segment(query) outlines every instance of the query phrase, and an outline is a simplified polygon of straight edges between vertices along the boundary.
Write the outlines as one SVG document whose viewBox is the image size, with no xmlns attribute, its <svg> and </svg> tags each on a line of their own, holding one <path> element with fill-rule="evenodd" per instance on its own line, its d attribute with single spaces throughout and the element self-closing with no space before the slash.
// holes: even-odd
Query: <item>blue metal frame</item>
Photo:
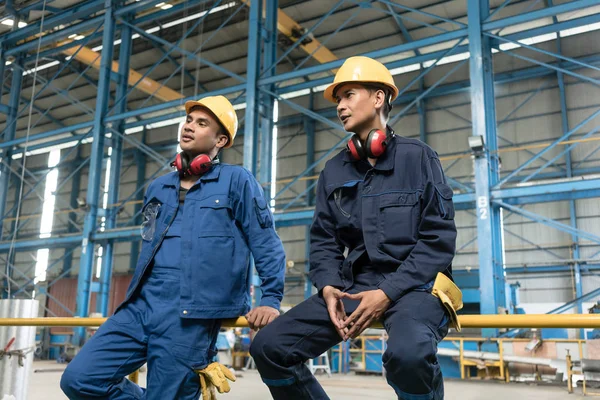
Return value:
<svg viewBox="0 0 600 400">
<path fill-rule="evenodd" d="M 120 82 L 117 89 L 116 99 L 124 98 L 126 100 L 119 103 L 117 108 L 119 113 L 125 112 L 127 103 L 126 99 L 128 88 L 129 63 L 132 45 L 131 30 L 128 26 L 124 26 L 121 31 L 121 42 L 119 50 L 119 72 Z M 114 259 L 113 255 L 115 243 L 109 239 L 104 247 L 100 282 L 100 290 L 98 294 L 96 305 L 96 311 L 100 313 L 104 316 L 108 316 L 109 299 Z M 123 137 L 119 135 L 112 135 L 112 153 L 110 157 L 111 161 L 110 171 L 105 172 L 110 175 L 110 184 L 108 190 L 108 204 L 116 204 L 119 200 L 119 192 L 122 160 L 123 156 Z M 117 225 L 117 218 L 118 208 L 108 209 L 105 221 L 105 225 L 106 229 L 115 229 Z M 119 121 L 116 128 L 119 132 L 124 133 L 124 121 Z"/>
<path fill-rule="evenodd" d="M 97 223 L 99 193 L 104 155 L 104 142 L 106 127 L 103 120 L 108 110 L 108 101 L 109 97 L 111 68 L 113 59 L 113 46 L 115 27 L 115 21 L 113 1 L 107 0 L 107 5 L 103 27 L 103 47 L 101 55 L 101 64 L 93 128 L 94 139 L 92 145 L 87 196 L 87 204 L 89 208 L 85 217 L 82 244 L 82 249 L 78 279 L 78 290 L 76 316 L 88 317 L 93 268 L 95 260 L 95 243 L 91 235 L 96 231 Z M 74 330 L 73 342 L 79 345 L 84 337 L 84 329 L 79 328 Z"/>
<path fill-rule="evenodd" d="M 527 45 L 520 46 L 556 58 L 557 62 L 541 62 L 514 52 L 506 53 L 538 64 L 530 68 L 493 75 L 491 50 L 501 44 L 600 21 L 600 13 L 560 22 L 555 15 L 583 9 L 595 4 L 595 0 L 579 0 L 557 5 L 548 0 L 548 7 L 505 18 L 493 18 L 510 2 L 505 2 L 491 13 L 485 0 L 468 1 L 468 25 L 386 0 L 382 0 L 384 18 L 394 18 L 405 43 L 365 53 L 373 57 L 382 57 L 413 50 L 416 56 L 388 63 L 389 68 L 421 63 L 421 69 L 401 93 L 395 104 L 402 109 L 393 115 L 392 124 L 410 113 L 419 115 L 419 139 L 426 141 L 429 134 L 426 124 L 427 100 L 434 97 L 471 90 L 472 121 L 448 109 L 441 109 L 466 123 L 466 128 L 485 138 L 486 152 L 475 158 L 475 182 L 468 177 L 449 177 L 449 183 L 460 192 L 455 195 L 456 210 L 476 209 L 478 218 L 479 277 L 482 283 L 482 312 L 494 313 L 507 305 L 504 280 L 507 273 L 532 271 L 529 267 L 503 267 L 503 233 L 516 234 L 502 227 L 501 212 L 504 208 L 566 231 L 571 235 L 573 246 L 572 260 L 580 260 L 579 238 L 599 239 L 578 229 L 575 200 L 600 196 L 600 180 L 596 179 L 510 187 L 509 183 L 535 179 L 565 178 L 598 172 L 596 167 L 578 169 L 579 165 L 572 165 L 570 152 L 575 145 L 566 146 L 555 156 L 543 157 L 564 139 L 590 137 L 596 130 L 574 135 L 600 113 L 596 111 L 570 129 L 564 75 L 596 84 L 600 82 L 575 71 L 585 68 L 600 70 L 600 56 L 573 58 L 562 56 L 559 37 L 557 53 Z M 131 269 L 139 249 L 139 214 L 147 162 L 156 161 L 162 169 L 166 159 L 160 152 L 170 150 L 166 144 L 152 146 L 122 133 L 127 129 L 182 115 L 183 111 L 170 111 L 193 97 L 127 110 L 127 95 L 132 89 L 125 77 L 130 56 L 127 41 L 121 43 L 118 75 L 110 71 L 114 31 L 121 29 L 121 36 L 130 37 L 133 31 L 149 39 L 155 47 L 164 48 L 162 57 L 177 68 L 163 83 L 182 70 L 189 79 L 194 79 L 170 53 L 174 51 L 186 58 L 203 63 L 238 81 L 235 86 L 208 91 L 202 95 L 243 93 L 234 102 L 247 104 L 244 126 L 237 137 L 244 139 L 244 165 L 255 174 L 268 192 L 271 176 L 271 154 L 273 124 L 273 101 L 277 99 L 300 114 L 279 119 L 278 127 L 303 124 L 307 142 L 306 169 L 278 189 L 275 220 L 278 227 L 311 224 L 312 209 L 293 210 L 298 205 L 312 207 L 314 202 L 315 168 L 347 141 L 348 136 L 335 121 L 335 108 L 316 110 L 313 105 L 315 93 L 311 92 L 308 108 L 282 95 L 331 82 L 330 71 L 341 66 L 344 60 L 305 67 L 306 58 L 283 73 L 277 68 L 299 44 L 283 49 L 277 58 L 277 0 L 252 0 L 249 10 L 250 16 L 247 73 L 243 76 L 199 58 L 197 52 L 186 50 L 155 35 L 149 34 L 139 27 L 153 19 L 166 18 L 184 10 L 186 3 L 136 18 L 134 14 L 154 7 L 160 0 L 136 2 L 122 7 L 118 1 L 90 0 L 65 10 L 57 10 L 45 19 L 44 30 L 55 30 L 42 37 L 42 45 L 60 40 L 71 34 L 96 29 L 84 40 L 42 52 L 40 56 L 55 55 L 63 49 L 103 38 L 102 65 L 94 111 L 85 106 L 86 99 L 75 99 L 67 93 L 82 78 L 93 85 L 84 68 L 66 90 L 57 89 L 52 81 L 66 68 L 74 68 L 64 61 L 50 80 L 39 77 L 44 86 L 82 108 L 92 119 L 74 125 L 60 126 L 60 121 L 34 104 L 40 114 L 33 126 L 47 117 L 59 127 L 29 136 L 29 140 L 51 139 L 46 143 L 29 147 L 35 149 L 85 138 L 78 131 L 90 129 L 93 136 L 86 215 L 83 233 L 74 228 L 76 201 L 81 169 L 74 169 L 64 181 L 73 180 L 69 214 L 70 225 L 63 236 L 43 239 L 20 236 L 14 247 L 18 252 L 41 247 L 74 249 L 80 242 L 84 244 L 80 271 L 77 316 L 87 316 L 95 245 L 101 243 L 106 247 L 97 308 L 106 315 L 114 244 L 121 241 L 132 241 Z M 560 99 L 563 136 L 538 153 L 524 149 L 534 157 L 515 170 L 500 174 L 498 167 L 499 140 L 509 145 L 515 144 L 495 131 L 539 93 L 549 87 L 545 84 L 526 93 L 527 97 L 501 120 L 496 122 L 494 85 L 556 74 Z M 9 117 L 0 147 L 1 155 L 10 164 L 10 155 L 19 153 L 26 138 L 15 136 L 16 119 L 29 103 L 19 95 L 20 73 L 35 57 L 25 53 L 36 48 L 37 40 L 28 40 L 40 31 L 40 23 L 36 22 L 0 37 L 0 88 L 11 87 L 9 104 L 0 104 L 0 111 Z M 98 233 L 98 197 L 104 157 L 104 137 L 109 123 L 113 150 L 109 199 L 111 206 L 106 213 L 106 230 Z M 118 195 L 120 160 L 124 155 L 123 140 L 134 146 L 138 173 L 135 193 L 121 201 Z M 526 204 L 569 200 L 570 225 L 558 223 L 518 207 Z M 444 56 L 471 51 L 471 58 L 448 67 L 445 76 L 426 87 L 423 78 Z M 442 32 L 415 41 L 402 22 L 411 18 L 408 13 L 418 14 L 437 22 L 420 24 Z M 338 130 L 337 145 L 316 157 L 314 153 L 315 137 L 326 127 L 326 132 Z M 554 16 L 554 24 L 502 36 L 498 33 L 509 26 Z M 548 271 L 574 269 L 577 297 L 581 295 L 581 276 L 587 266 L 577 262 L 570 264 L 544 267 Z M 442 82 L 469 61 L 470 80 L 446 84 Z M 136 201 L 131 219 L 123 224 L 115 215 L 129 200 Z M 6 215 L 6 193 L 8 173 L 3 173 L 0 179 L 0 215 Z M 323 45 L 350 24 L 352 16 L 320 38 Z M 308 36 L 338 11 L 333 7 L 299 39 Z M 3 72 L 5 58 L 18 57 L 10 68 L 14 72 L 9 86 Z M 212 38 L 245 6 L 239 5 L 221 24 L 202 45 Z M 109 110 L 110 80 L 117 82 L 118 92 Z M 69 273 L 73 252 L 67 251 L 63 261 L 63 274 Z M 444 50 L 422 53 L 421 48 L 442 43 L 449 45 Z M 348 14 L 372 6 L 369 2 L 354 2 L 358 6 Z M 10 248 L 10 243 L 0 242 L 0 254 Z M 522 238 L 539 250 L 547 251 L 530 239 Z M 75 20 L 83 21 L 60 29 L 55 28 Z M 542 160 L 543 168 L 531 169 L 534 162 Z M 149 76 L 160 62 L 144 70 Z M 556 169 L 550 172 L 541 172 L 547 165 Z M 423 62 L 437 60 L 425 69 Z M 143 119 L 147 114 L 169 112 Z M 71 132 L 71 138 L 54 137 Z M 86 18 L 104 10 L 106 14 Z M 296 185 L 302 178 L 307 186 Z M 285 85 L 300 78 L 303 82 Z M 452 24 L 452 31 L 447 31 L 447 22 Z M 222 3 L 211 1 L 212 8 Z M 134 116 L 138 121 L 124 122 Z M 0 171 L 9 171 L 5 163 Z M 39 90 L 33 101 L 41 98 Z"/>
</svg>

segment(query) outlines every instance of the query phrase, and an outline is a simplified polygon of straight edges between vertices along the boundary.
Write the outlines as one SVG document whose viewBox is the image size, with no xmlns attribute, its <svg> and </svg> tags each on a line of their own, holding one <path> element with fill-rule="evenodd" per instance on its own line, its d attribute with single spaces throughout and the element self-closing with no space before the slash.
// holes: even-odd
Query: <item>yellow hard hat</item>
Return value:
<svg viewBox="0 0 600 400">
<path fill-rule="evenodd" d="M 228 148 L 232 146 L 238 129 L 238 121 L 236 112 L 230 102 L 226 97 L 220 95 L 218 96 L 213 96 L 202 98 L 196 101 L 189 101 L 185 103 L 186 114 L 189 114 L 192 108 L 198 106 L 204 107 L 211 111 L 226 130 L 230 140 L 225 147 Z"/>
<path fill-rule="evenodd" d="M 324 97 L 331 102 L 336 103 L 334 95 L 335 89 L 341 84 L 354 82 L 359 83 L 367 83 L 380 84 L 389 88 L 391 92 L 391 102 L 398 96 L 399 91 L 395 84 L 392 76 L 389 70 L 381 63 L 368 57 L 362 56 L 349 57 L 337 72 L 333 83 L 327 87 L 324 93 Z"/>
</svg>

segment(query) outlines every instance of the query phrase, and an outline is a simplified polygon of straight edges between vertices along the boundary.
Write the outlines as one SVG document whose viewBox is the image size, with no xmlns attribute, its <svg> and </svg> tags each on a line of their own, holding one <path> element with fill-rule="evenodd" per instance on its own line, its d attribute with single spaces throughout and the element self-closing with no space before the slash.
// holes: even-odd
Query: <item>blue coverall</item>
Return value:
<svg viewBox="0 0 600 400">
<path fill-rule="evenodd" d="M 262 190 L 255 178 L 246 169 L 220 163 L 207 173 L 184 195 L 184 201 L 180 204 L 180 180 L 177 173 L 168 174 L 152 182 L 145 195 L 143 212 L 145 220 L 142 229 L 143 245 L 136 269 L 125 300 L 117 310 L 85 345 L 64 372 L 60 386 L 70 399 L 197 399 L 200 394 L 199 377 L 193 370 L 203 368 L 212 360 L 221 319 L 237 317 L 250 310 L 250 252 L 254 257 L 255 265 L 261 279 L 262 298 L 260 304 L 278 309 L 283 296 L 285 257 L 282 244 L 274 229 L 273 220 Z M 147 389 L 142 389 L 124 377 L 141 367 L 148 362 Z"/>
<path fill-rule="evenodd" d="M 456 232 L 451 188 L 446 183 L 438 156 L 432 149 L 420 141 L 394 136 L 390 141 L 386 151 L 373 167 L 367 160 L 356 161 L 344 150 L 327 163 L 320 176 L 317 189 L 315 214 L 311 230 L 310 277 L 319 292 L 294 308 L 257 333 L 250 350 L 261 376 L 276 400 L 328 399 L 325 392 L 304 364 L 306 360 L 319 356 L 341 340 L 330 320 L 321 290 L 329 285 L 351 293 L 380 289 L 393 301 L 383 317 L 383 323 L 389 337 L 383 359 L 388 381 L 400 399 L 413 400 L 443 399 L 443 380 L 436 356 L 438 343 L 447 333 L 449 319 L 440 301 L 430 293 L 437 273 L 442 272 L 451 277 L 451 264 L 455 251 Z M 348 316 L 357 308 L 358 301 L 343 300 Z"/>
</svg>

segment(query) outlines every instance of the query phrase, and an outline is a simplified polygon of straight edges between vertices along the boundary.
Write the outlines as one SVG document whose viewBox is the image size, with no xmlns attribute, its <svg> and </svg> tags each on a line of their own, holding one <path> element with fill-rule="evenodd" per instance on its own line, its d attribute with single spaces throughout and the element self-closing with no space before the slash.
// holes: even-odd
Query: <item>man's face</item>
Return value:
<svg viewBox="0 0 600 400">
<path fill-rule="evenodd" d="M 359 133 L 366 125 L 370 125 L 377 116 L 377 111 L 376 107 L 377 101 L 376 97 L 368 90 L 359 84 L 351 83 L 340 85 L 336 90 L 335 95 L 337 102 L 337 109 L 338 117 L 343 125 L 345 130 L 349 132 Z"/>
<path fill-rule="evenodd" d="M 208 154 L 216 147 L 220 148 L 226 145 L 228 140 L 227 135 L 223 132 L 221 132 L 220 125 L 210 111 L 202 107 L 194 107 L 186 117 L 186 121 L 183 125 L 179 143 L 182 150 L 193 155 L 200 154 Z"/>
</svg>

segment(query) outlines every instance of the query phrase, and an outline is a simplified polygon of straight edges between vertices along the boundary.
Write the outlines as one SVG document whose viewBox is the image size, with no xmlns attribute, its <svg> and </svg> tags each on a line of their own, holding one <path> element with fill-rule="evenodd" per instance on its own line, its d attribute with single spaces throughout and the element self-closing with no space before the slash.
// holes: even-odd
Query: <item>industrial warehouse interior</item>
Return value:
<svg viewBox="0 0 600 400">
<path fill-rule="evenodd" d="M 213 399 L 204 388 L 219 389 L 216 398 L 253 400 L 326 398 L 336 399 L 580 399 L 600 392 L 600 2 L 587 0 L 0 0 L 0 399 Z M 276 374 L 264 365 L 276 358 L 274 345 L 258 349 L 257 338 L 277 338 L 288 321 L 291 332 L 301 318 L 318 318 L 298 304 L 321 303 L 322 329 L 340 333 L 326 307 L 328 289 L 346 291 L 343 267 L 353 280 L 367 266 L 352 258 L 354 246 L 339 238 L 356 237 L 379 279 L 371 291 L 383 293 L 390 310 L 420 291 L 445 317 L 399 355 L 391 348 L 427 308 L 412 303 L 410 317 L 392 329 L 389 314 L 381 314 L 354 336 L 305 358 L 284 347 L 278 354 L 297 363 Z M 382 93 L 392 106 L 381 154 L 354 159 L 355 131 L 344 129 L 364 114 L 336 89 L 355 81 L 370 101 Z M 412 257 L 417 272 L 429 267 L 422 256 L 436 261 L 441 244 L 422 247 L 436 229 L 456 232 L 445 251 L 451 263 L 440 268 L 461 291 L 449 300 L 458 320 L 433 286 L 415 287 L 393 297 L 383 282 L 405 275 Z M 427 203 L 428 188 L 372 194 L 368 179 L 413 180 L 428 172 L 398 155 L 410 148 L 424 149 L 443 171 Z M 203 326 L 194 336 L 147 333 L 150 324 L 125 315 L 146 300 L 148 319 L 159 320 L 166 297 L 174 299 L 174 310 L 162 323 Z M 186 155 L 202 129 L 213 129 L 225 138 L 200 173 Z M 385 274 L 376 260 L 394 258 L 388 235 L 401 242 L 411 228 L 417 231 L 413 252 Z M 235 285 L 242 307 L 211 313 L 216 304 L 192 310 L 186 301 L 201 292 L 232 302 Z M 197 364 L 189 353 L 186 376 L 154 352 L 193 352 L 203 346 L 208 362 Z M 107 339 L 121 328 L 137 340 L 143 354 L 136 365 L 121 368 L 116 359 L 138 352 L 128 344 Z M 209 372 L 211 365 L 237 377 L 225 394 Z M 247 182 L 215 194 L 209 190 L 228 177 L 232 170 Z M 166 380 L 185 380 L 190 395 L 166 389 Z M 173 231 L 167 206 L 160 198 L 170 193 L 178 232 Z M 356 177 L 334 185 L 331 177 L 353 167 Z M 375 66 L 393 77 L 393 84 L 369 77 Z M 303 336 L 304 325 L 287 336 L 317 340 L 317 328 Z M 438 352 L 417 357 L 419 340 Z M 303 382 L 304 398 L 284 391 Z M 396 168 L 385 173 L 389 159 L 394 148 Z M 230 252 L 243 271 L 232 274 Z M 414 227 L 397 223 L 408 212 Z M 251 314 L 261 309 L 276 319 L 260 318 Z M 435 202 L 438 222 L 427 219 Z M 158 270 L 167 276 L 150 288 Z M 327 280 L 316 270 L 331 266 Z M 158 258 L 173 262 L 170 272 Z M 193 127 L 196 114 L 208 115 Z M 269 276 L 268 264 L 280 269 Z M 351 227 L 358 214 L 360 230 Z M 334 247 L 336 258 L 323 255 Z M 206 212 L 219 218 L 202 219 Z"/>
</svg>

